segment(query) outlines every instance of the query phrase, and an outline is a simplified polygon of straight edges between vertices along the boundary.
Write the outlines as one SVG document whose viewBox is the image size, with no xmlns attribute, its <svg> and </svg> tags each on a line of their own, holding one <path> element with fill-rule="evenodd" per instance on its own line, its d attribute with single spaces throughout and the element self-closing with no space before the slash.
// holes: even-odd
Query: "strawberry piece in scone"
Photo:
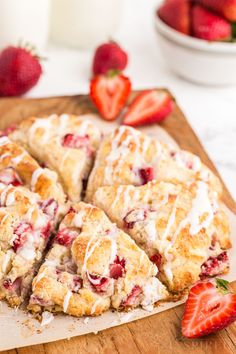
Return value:
<svg viewBox="0 0 236 354">
<path fill-rule="evenodd" d="M 89 204 L 81 203 L 73 205 L 73 209 L 66 215 L 60 226 L 52 247 L 33 282 L 33 289 L 28 308 L 34 312 L 40 312 L 44 310 L 63 312 L 74 316 L 93 315 L 99 315 L 110 308 L 117 309 L 127 309 L 139 306 L 150 309 L 160 300 L 168 298 L 168 292 L 162 283 L 156 278 L 157 268 L 149 259 L 147 255 L 140 249 L 130 237 L 109 220 L 103 211 Z"/>
</svg>

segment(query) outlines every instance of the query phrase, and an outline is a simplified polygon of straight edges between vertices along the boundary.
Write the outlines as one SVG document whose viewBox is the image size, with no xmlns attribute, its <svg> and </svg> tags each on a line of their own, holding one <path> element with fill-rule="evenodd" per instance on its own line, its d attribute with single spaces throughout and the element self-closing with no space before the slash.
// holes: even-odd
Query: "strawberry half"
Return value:
<svg viewBox="0 0 236 354">
<path fill-rule="evenodd" d="M 229 40 L 232 35 L 232 29 L 230 24 L 223 18 L 215 14 L 203 7 L 199 5 L 194 6 L 192 13 L 192 19 L 193 35 L 198 38 L 210 41 L 214 41 Z"/>
<path fill-rule="evenodd" d="M 146 124 L 159 122 L 166 118 L 173 110 L 173 101 L 170 95 L 166 92 L 160 91 L 154 89 L 152 90 L 147 90 L 137 95 L 129 107 L 124 117 L 123 124 L 134 126 L 142 125 Z"/>
<path fill-rule="evenodd" d="M 198 0 L 198 2 L 212 10 L 223 16 L 228 20 L 233 22 L 236 21 L 236 0 Z"/>
<path fill-rule="evenodd" d="M 178 31 L 185 34 L 189 35 L 190 33 L 190 10 L 191 2 L 188 0 L 166 0 L 159 9 L 158 8 L 157 14 L 161 19 L 164 22 L 169 26 Z"/>
<path fill-rule="evenodd" d="M 228 282 L 222 279 L 216 279 L 215 284 L 209 281 L 205 282 L 199 282 L 193 286 L 190 290 L 182 320 L 182 333 L 185 337 L 192 338 L 196 338 L 207 335 L 222 329 L 234 322 L 236 319 L 236 294 L 229 293 Z"/>
<path fill-rule="evenodd" d="M 131 84 L 130 79 L 120 74 L 110 72 L 106 75 L 99 75 L 92 79 L 90 85 L 90 96 L 92 100 L 96 106 L 101 116 L 107 120 L 114 120 L 118 116 L 125 104 L 130 94 L 131 90 Z"/>
</svg>

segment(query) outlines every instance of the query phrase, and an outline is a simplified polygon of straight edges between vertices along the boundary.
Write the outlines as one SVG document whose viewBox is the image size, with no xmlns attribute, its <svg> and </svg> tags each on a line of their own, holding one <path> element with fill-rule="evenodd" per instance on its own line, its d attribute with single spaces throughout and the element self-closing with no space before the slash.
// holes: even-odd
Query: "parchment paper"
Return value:
<svg viewBox="0 0 236 354">
<path fill-rule="evenodd" d="M 102 330 L 153 315 L 179 305 L 185 301 L 183 298 L 181 301 L 161 304 L 150 312 L 140 309 L 136 309 L 127 313 L 109 311 L 99 317 L 89 317 L 77 319 L 66 315 L 55 315 L 53 321 L 49 324 L 45 326 L 41 326 L 40 322 L 27 313 L 20 309 L 11 309 L 4 302 L 0 303 L 0 350 L 4 350 L 31 345 L 49 342 L 57 340 L 81 335 L 89 333 L 96 333 Z M 236 216 L 230 210 L 225 207 L 227 213 L 229 217 L 231 226 L 233 247 L 229 252 L 230 264 L 230 272 L 223 278 L 232 281 L 236 280 Z M 172 139 L 168 133 L 158 126 L 149 126 L 141 130 L 153 137 L 155 137 L 166 143 L 177 147 L 176 142 Z M 111 130 L 116 124 L 107 123 L 94 116 L 93 121 L 94 119 L 104 132 Z"/>
</svg>

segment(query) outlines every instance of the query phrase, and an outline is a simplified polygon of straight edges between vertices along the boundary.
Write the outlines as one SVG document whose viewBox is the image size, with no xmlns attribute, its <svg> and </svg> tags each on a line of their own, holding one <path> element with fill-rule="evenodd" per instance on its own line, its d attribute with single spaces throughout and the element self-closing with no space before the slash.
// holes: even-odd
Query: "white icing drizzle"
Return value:
<svg viewBox="0 0 236 354">
<path fill-rule="evenodd" d="M 80 211 L 74 215 L 74 217 L 72 222 L 75 227 L 80 228 L 82 227 L 83 223 L 83 219 L 85 215 L 85 212 L 82 210 Z"/>
<path fill-rule="evenodd" d="M 15 164 L 13 165 L 17 165 L 27 156 L 28 158 L 28 153 L 24 151 L 21 153 L 21 154 L 11 159 L 11 163 Z"/>
<path fill-rule="evenodd" d="M 31 187 L 32 191 L 34 191 L 39 177 L 43 174 L 44 174 L 44 169 L 40 167 L 34 171 L 31 178 Z"/>
<path fill-rule="evenodd" d="M 47 143 L 51 135 L 52 132 L 53 134 L 52 124 L 52 120 L 56 118 L 58 116 L 54 114 L 49 117 L 45 119 L 41 118 L 37 118 L 29 129 L 28 131 L 30 147 L 34 145 L 34 139 L 37 129 L 41 129 L 43 130 L 43 134 L 41 138 L 41 144 L 43 144 Z"/>
<path fill-rule="evenodd" d="M 6 144 L 10 143 L 10 141 L 8 137 L 7 136 L 3 136 L 1 137 L 0 138 L 0 146 L 6 145 Z"/>
<path fill-rule="evenodd" d="M 0 156 L 0 159 L 1 161 L 5 159 L 3 158 L 10 157 L 11 157 L 11 154 L 7 152 L 5 153 Z"/>
<path fill-rule="evenodd" d="M 117 188 L 116 195 L 113 202 L 111 206 L 111 209 L 114 209 L 116 207 L 116 203 L 118 203 L 122 195 L 123 189 L 124 189 L 123 186 L 120 186 Z M 125 201 L 125 198 L 124 199 Z"/>
<path fill-rule="evenodd" d="M 102 299 L 100 298 L 98 298 L 93 305 L 91 309 L 91 315 L 95 313 L 97 307 L 101 302 L 102 304 Z"/>
<path fill-rule="evenodd" d="M 41 326 L 45 326 L 52 322 L 54 319 L 54 318 L 53 314 L 47 311 L 45 311 L 42 313 L 42 317 Z"/>
<path fill-rule="evenodd" d="M 130 142 L 135 139 L 136 145 L 136 152 L 138 149 L 140 144 L 140 140 L 136 138 L 139 133 L 139 132 L 134 129 L 128 127 L 122 126 L 119 129 L 114 131 L 111 137 L 111 142 L 112 140 L 110 154 L 107 156 L 106 161 L 106 165 L 104 173 L 105 181 L 103 182 L 110 184 L 112 180 L 112 175 L 113 175 L 119 171 L 123 161 L 126 157 L 126 155 L 129 151 L 129 146 Z M 127 134 L 126 138 L 122 141 L 121 142 L 121 137 L 127 130 L 132 134 Z M 117 165 L 113 166 L 115 161 L 117 161 Z M 137 153 L 137 157 L 138 159 L 138 155 Z"/>
<path fill-rule="evenodd" d="M 46 273 L 46 269 L 43 269 L 43 271 L 39 273 L 38 274 L 35 279 L 34 282 L 33 286 L 32 287 L 33 291 L 34 291 L 37 284 L 44 276 L 45 278 Z"/>
<path fill-rule="evenodd" d="M 87 120 L 82 120 L 80 126 L 78 128 L 78 135 L 84 136 L 85 135 L 86 135 L 89 128 L 92 124 L 91 121 L 86 119 Z"/>
<path fill-rule="evenodd" d="M 36 257 L 35 246 L 35 234 L 29 233 L 27 235 L 27 240 L 24 245 L 24 247 L 20 248 L 17 253 L 19 255 L 29 261 L 31 261 Z"/>
<path fill-rule="evenodd" d="M 68 122 L 68 120 L 69 116 L 67 114 L 63 114 L 58 117 L 59 121 L 59 124 L 57 134 L 59 136 L 64 136 L 65 134 L 66 129 Z"/>
<path fill-rule="evenodd" d="M 67 312 L 68 307 L 70 299 L 72 295 L 72 292 L 69 290 L 65 296 L 64 298 L 63 305 L 63 311 L 66 312 Z"/>
<path fill-rule="evenodd" d="M 5 273 L 9 264 L 10 263 L 12 254 L 13 254 L 11 250 L 8 250 L 5 255 L 2 263 L 2 272 Z"/>
<path fill-rule="evenodd" d="M 190 223 L 190 234 L 192 235 L 196 234 L 203 228 L 208 228 L 212 221 L 214 217 L 214 213 L 213 212 L 211 203 L 209 199 L 208 192 L 208 186 L 205 182 L 200 181 L 198 182 L 197 183 L 198 187 L 196 196 L 193 202 L 192 208 L 188 215 L 188 219 Z M 205 213 L 209 214 L 208 215 L 204 220 L 205 221 L 200 222 L 200 217 Z"/>
</svg>

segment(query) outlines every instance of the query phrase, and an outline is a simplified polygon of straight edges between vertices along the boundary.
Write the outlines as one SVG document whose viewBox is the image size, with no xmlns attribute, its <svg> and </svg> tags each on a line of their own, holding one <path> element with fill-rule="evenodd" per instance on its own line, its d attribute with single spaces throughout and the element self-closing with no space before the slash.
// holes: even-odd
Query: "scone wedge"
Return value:
<svg viewBox="0 0 236 354">
<path fill-rule="evenodd" d="M 90 315 L 94 316 L 99 315 L 110 308 L 117 309 L 129 309 L 140 305 L 146 308 L 150 308 L 158 301 L 167 299 L 169 295 L 164 285 L 156 278 L 157 268 L 149 259 L 145 252 L 140 249 L 131 238 L 110 221 L 102 210 L 89 204 L 81 202 L 74 205 L 62 222 L 53 244 L 46 258 L 33 282 L 31 295 L 28 309 L 34 312 L 40 312 L 44 310 L 66 313 L 75 316 Z"/>
<path fill-rule="evenodd" d="M 32 280 L 38 268 L 51 233 L 54 229 L 55 224 L 54 215 L 44 208 L 44 205 L 38 194 L 30 191 L 25 187 L 19 186 L 7 185 L 0 182 L 0 201 L 1 205 L 0 212 L 0 299 L 4 299 L 12 306 L 18 306 L 28 297 Z"/>
<path fill-rule="evenodd" d="M 141 187 L 129 186 L 109 186 L 99 188 L 95 194 L 93 203 L 105 211 L 109 218 L 132 237 L 145 251 L 153 262 L 157 264 L 159 271 L 158 276 L 168 287 L 172 292 L 179 292 L 201 278 L 217 275 L 227 272 L 229 267 L 229 262 L 226 250 L 231 246 L 229 235 L 229 226 L 228 219 L 217 197 L 217 193 L 211 190 L 205 182 L 200 181 L 187 185 L 152 181 Z"/>
<path fill-rule="evenodd" d="M 199 180 L 206 181 L 220 196 L 222 188 L 219 180 L 201 161 L 199 157 L 189 152 L 168 147 L 160 142 L 135 129 L 125 126 L 121 126 L 105 137 L 101 144 L 97 154 L 94 166 L 89 178 L 86 195 L 86 200 L 91 201 L 95 192 L 99 187 L 113 185 L 134 185 L 136 186 L 143 185 L 153 180 L 175 183 L 187 183 Z"/>
<path fill-rule="evenodd" d="M 42 164 L 57 172 L 66 193 L 71 201 L 76 202 L 80 201 L 82 192 L 92 166 L 96 151 L 99 145 L 101 138 L 101 133 L 97 127 L 87 119 L 91 115 L 77 116 L 64 114 L 59 116 L 55 114 L 45 118 L 32 117 L 21 122 L 15 130 L 8 135 L 13 140 L 24 146 L 26 150 Z"/>
<path fill-rule="evenodd" d="M 2 136 L 0 139 L 0 183 L 7 185 L 20 186 L 24 186 L 33 192 L 38 193 L 43 204 L 44 209 L 54 218 L 56 224 L 68 210 L 69 207 L 67 201 L 67 197 L 63 190 L 62 186 L 59 182 L 57 173 L 47 168 L 41 167 L 35 159 L 20 145 L 12 141 L 6 136 Z"/>
</svg>

